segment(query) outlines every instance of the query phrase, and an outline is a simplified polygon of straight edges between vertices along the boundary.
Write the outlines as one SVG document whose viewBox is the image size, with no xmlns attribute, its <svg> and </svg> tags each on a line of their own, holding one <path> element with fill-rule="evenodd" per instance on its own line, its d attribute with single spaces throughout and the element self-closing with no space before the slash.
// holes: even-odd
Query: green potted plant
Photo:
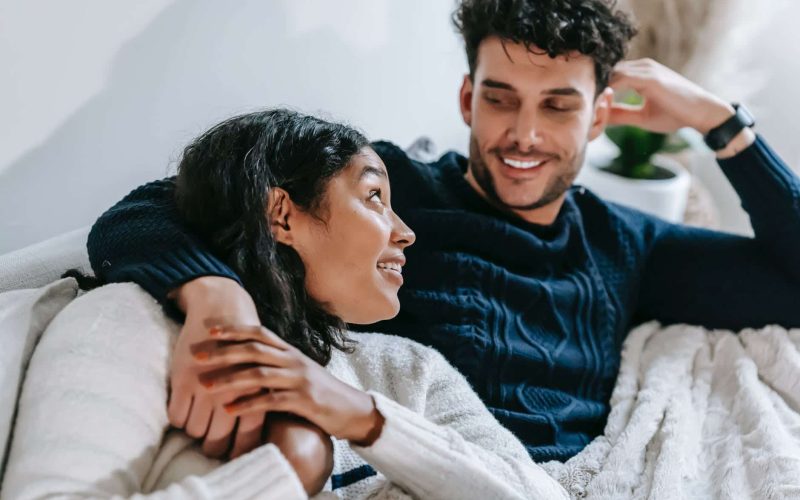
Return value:
<svg viewBox="0 0 800 500">
<path fill-rule="evenodd" d="M 651 132 L 637 127 L 624 125 L 609 127 L 605 132 L 607 136 L 619 149 L 621 153 L 607 166 L 601 168 L 605 171 L 630 179 L 651 180 L 670 179 L 676 175 L 670 170 L 659 166 L 657 161 L 653 161 L 654 155 L 660 152 L 677 151 L 676 147 L 666 148 L 668 138 L 666 134 Z"/>
<path fill-rule="evenodd" d="M 625 125 L 608 127 L 604 133 L 616 151 L 609 161 L 608 157 L 598 165 L 585 165 L 577 182 L 585 185 L 604 199 L 644 211 L 673 222 L 682 222 L 688 196 L 690 177 L 686 169 L 669 155 L 687 148 L 688 144 L 679 135 L 651 132 L 634 126 Z M 628 105 L 640 105 L 644 102 L 638 94 L 631 92 L 618 97 Z"/>
<path fill-rule="evenodd" d="M 616 126 L 607 128 L 606 135 L 619 151 L 611 160 L 599 165 L 585 165 L 577 182 L 586 186 L 598 195 L 606 200 L 635 208 L 673 222 L 682 222 L 687 201 L 690 183 L 690 175 L 683 166 L 666 154 L 679 151 L 688 146 L 679 137 L 655 133 L 631 126 Z"/>
</svg>

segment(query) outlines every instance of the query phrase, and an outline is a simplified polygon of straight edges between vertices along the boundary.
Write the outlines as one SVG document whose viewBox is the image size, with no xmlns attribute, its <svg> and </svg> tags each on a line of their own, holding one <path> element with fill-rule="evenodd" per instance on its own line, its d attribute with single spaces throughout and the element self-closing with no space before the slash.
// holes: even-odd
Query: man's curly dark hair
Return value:
<svg viewBox="0 0 800 500">
<path fill-rule="evenodd" d="M 453 22 L 464 39 L 471 77 L 477 65 L 478 47 L 483 39 L 497 35 L 501 40 L 524 44 L 529 51 L 554 57 L 578 51 L 594 60 L 597 94 L 607 86 L 612 69 L 626 54 L 628 42 L 637 32 L 628 15 L 617 9 L 615 0 L 463 0 L 453 15 Z"/>
</svg>

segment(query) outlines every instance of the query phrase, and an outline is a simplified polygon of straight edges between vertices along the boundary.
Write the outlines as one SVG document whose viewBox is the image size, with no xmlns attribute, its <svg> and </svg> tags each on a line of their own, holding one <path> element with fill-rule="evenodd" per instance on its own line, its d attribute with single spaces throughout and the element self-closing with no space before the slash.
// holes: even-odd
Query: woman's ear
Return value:
<svg viewBox="0 0 800 500">
<path fill-rule="evenodd" d="M 291 245 L 293 240 L 291 231 L 290 220 L 294 214 L 295 207 L 286 191 L 280 188 L 271 188 L 268 194 L 267 211 L 266 215 L 272 232 L 277 242 L 287 245 Z"/>
</svg>

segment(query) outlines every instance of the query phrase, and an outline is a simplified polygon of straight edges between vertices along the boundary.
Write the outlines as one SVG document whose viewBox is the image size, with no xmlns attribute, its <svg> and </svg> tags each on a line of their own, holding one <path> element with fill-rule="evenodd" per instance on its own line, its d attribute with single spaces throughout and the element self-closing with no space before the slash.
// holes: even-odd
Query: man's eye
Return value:
<svg viewBox="0 0 800 500">
<path fill-rule="evenodd" d="M 568 106 L 562 106 L 555 104 L 548 104 L 546 107 L 551 110 L 557 112 L 568 112 L 573 110 L 573 108 Z"/>
<path fill-rule="evenodd" d="M 375 189 L 370 191 L 368 200 L 376 201 L 380 203 L 382 203 L 381 195 L 382 193 L 380 189 Z"/>
</svg>

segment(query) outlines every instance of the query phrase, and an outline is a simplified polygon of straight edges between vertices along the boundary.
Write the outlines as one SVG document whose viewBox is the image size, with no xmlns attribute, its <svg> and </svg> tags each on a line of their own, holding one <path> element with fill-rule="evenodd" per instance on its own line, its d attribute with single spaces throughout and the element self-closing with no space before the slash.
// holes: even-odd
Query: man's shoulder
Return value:
<svg viewBox="0 0 800 500">
<path fill-rule="evenodd" d="M 654 216 L 624 205 L 605 200 L 584 186 L 576 185 L 571 188 L 570 196 L 576 206 L 585 230 L 590 233 L 605 235 L 616 234 L 620 237 L 624 234 L 635 239 L 652 240 L 654 234 L 670 224 Z"/>
<path fill-rule="evenodd" d="M 402 206 L 413 206 L 437 204 L 437 200 L 441 201 L 447 182 L 445 178 L 452 166 L 455 153 L 447 153 L 434 162 L 421 161 L 414 158 L 406 151 L 395 144 L 387 141 L 378 141 L 371 144 L 373 148 L 385 164 L 393 187 L 393 197 L 400 201 Z"/>
<path fill-rule="evenodd" d="M 416 159 L 409 155 L 407 151 L 395 144 L 388 141 L 376 141 L 371 144 L 372 147 L 381 158 L 389 171 L 390 176 L 431 175 L 435 172 L 434 164 L 424 162 Z"/>
</svg>

